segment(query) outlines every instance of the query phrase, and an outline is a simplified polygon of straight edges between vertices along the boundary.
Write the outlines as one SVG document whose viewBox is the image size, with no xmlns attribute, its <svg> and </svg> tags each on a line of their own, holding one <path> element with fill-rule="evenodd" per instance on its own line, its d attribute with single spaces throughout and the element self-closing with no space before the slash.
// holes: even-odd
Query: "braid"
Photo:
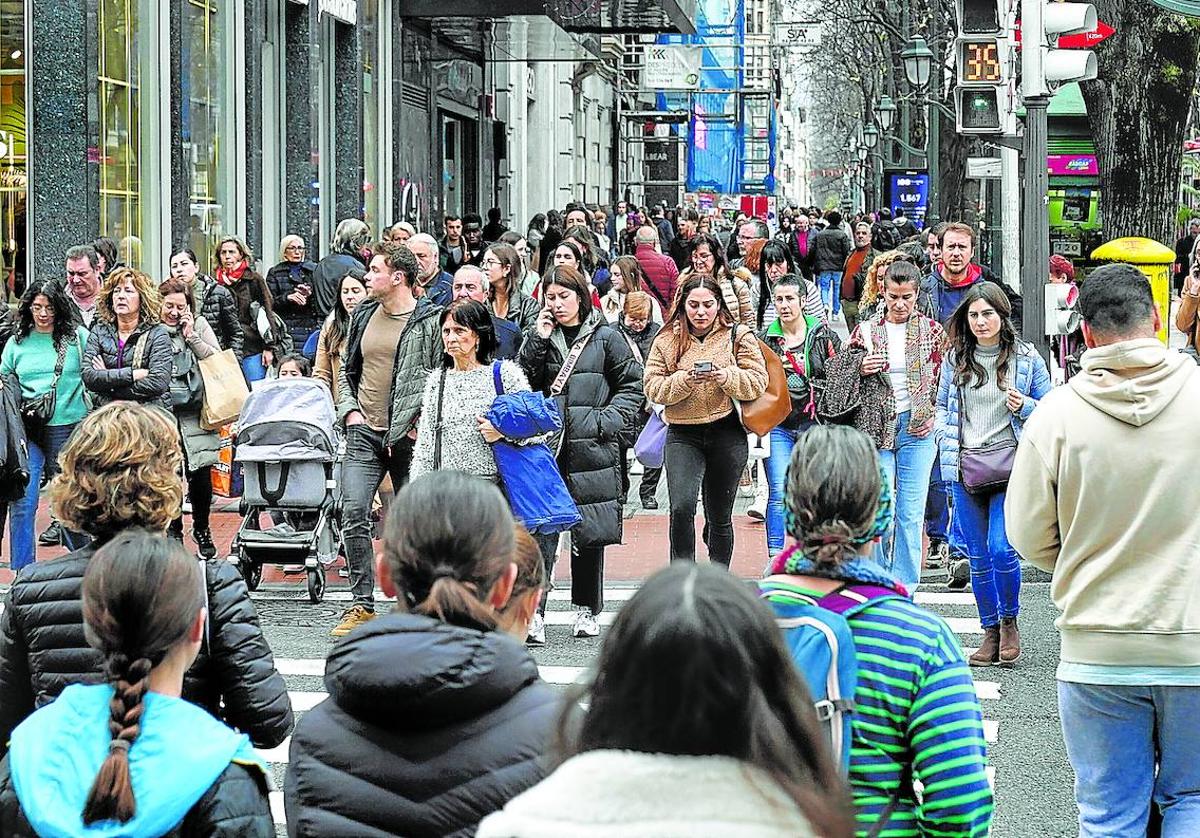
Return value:
<svg viewBox="0 0 1200 838">
<path fill-rule="evenodd" d="M 114 693 L 109 705 L 110 713 L 109 728 L 112 736 L 107 757 L 102 764 L 88 796 L 83 813 L 83 824 L 88 825 L 98 821 L 115 820 L 124 823 L 133 818 L 136 812 L 129 767 L 129 750 L 139 733 L 148 676 L 153 665 L 149 658 L 143 657 L 130 661 L 126 654 L 118 652 L 109 657 L 106 668 L 108 679 L 114 686 Z"/>
</svg>

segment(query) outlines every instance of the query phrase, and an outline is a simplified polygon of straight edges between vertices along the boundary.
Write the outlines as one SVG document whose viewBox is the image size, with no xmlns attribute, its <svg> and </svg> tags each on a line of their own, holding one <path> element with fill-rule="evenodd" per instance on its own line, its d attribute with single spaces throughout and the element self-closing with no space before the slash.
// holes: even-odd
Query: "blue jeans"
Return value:
<svg viewBox="0 0 1200 838">
<path fill-rule="evenodd" d="M 1017 617 L 1018 613 L 1021 576 L 1019 556 L 1008 541 L 1005 526 L 1004 504 L 1006 493 L 1002 491 L 982 496 L 969 493 L 959 481 L 948 483 L 952 494 L 954 512 L 951 525 L 950 539 L 955 551 L 968 558 L 971 570 L 971 581 L 982 627 L 997 626 L 1001 618 Z"/>
<path fill-rule="evenodd" d="M 877 546 L 874 554 L 877 561 L 907 587 L 912 588 L 920 581 L 920 565 L 922 550 L 922 526 L 932 464 L 938 453 L 933 432 L 923 438 L 914 437 L 907 431 L 911 413 L 906 411 L 897 417 L 895 450 L 883 450 L 879 452 L 881 465 L 893 488 L 895 503 L 895 514 L 892 524 L 884 538 Z"/>
<path fill-rule="evenodd" d="M 948 484 L 942 480 L 940 464 L 935 457 L 931 475 L 930 485 L 925 510 L 925 531 L 930 539 L 948 540 L 950 529 L 950 506 L 948 498 Z"/>
<path fill-rule="evenodd" d="M 266 368 L 262 362 L 261 353 L 254 353 L 244 357 L 241 363 L 241 367 L 248 382 L 258 381 L 266 378 Z"/>
<path fill-rule="evenodd" d="M 1162 838 L 1182 838 L 1200 835 L 1200 759 L 1200 729 L 1195 722 L 1200 715 L 1200 687 L 1087 685 L 1059 681 L 1058 686 L 1059 710 L 1067 753 L 1076 774 L 1075 795 L 1079 810 L 1079 838 L 1142 838 L 1146 833 L 1152 799 L 1162 813 Z"/>
<path fill-rule="evenodd" d="M 817 274 L 817 282 L 823 304 L 836 316 L 841 310 L 839 285 L 841 278 L 841 273 L 837 271 L 828 271 Z"/>
<path fill-rule="evenodd" d="M 10 532 L 11 566 L 14 572 L 34 562 L 36 548 L 35 533 L 39 494 L 43 476 L 52 477 L 59 472 L 57 457 L 76 426 L 72 425 L 48 426 L 42 434 L 30 434 L 28 440 L 28 457 L 30 477 L 24 497 L 11 505 L 9 526 Z M 64 545 L 70 550 L 78 549 L 86 544 L 86 537 L 81 534 L 71 532 L 63 528 Z"/>
<path fill-rule="evenodd" d="M 789 429 L 777 426 L 770 434 L 770 452 L 765 462 L 765 466 L 769 491 L 765 520 L 768 555 L 771 559 L 783 550 L 786 535 L 784 498 L 787 471 L 790 461 L 792 452 L 798 438 L 808 428 Z"/>
</svg>

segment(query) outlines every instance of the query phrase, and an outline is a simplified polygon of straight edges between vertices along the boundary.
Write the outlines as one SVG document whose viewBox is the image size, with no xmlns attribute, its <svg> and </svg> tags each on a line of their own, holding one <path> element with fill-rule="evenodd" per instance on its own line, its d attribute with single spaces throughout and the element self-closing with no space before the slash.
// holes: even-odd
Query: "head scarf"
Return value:
<svg viewBox="0 0 1200 838">
<path fill-rule="evenodd" d="M 785 497 L 785 529 L 795 542 L 774 558 L 769 567 L 770 574 L 800 574 L 811 568 L 814 557 L 819 549 L 837 540 L 826 536 L 810 535 L 804 531 L 798 511 L 793 505 L 794 501 L 790 495 Z M 891 483 L 880 466 L 880 493 L 875 517 L 864 531 L 852 534 L 846 545 L 848 549 L 856 550 L 885 535 L 892 521 L 894 506 Z"/>
</svg>

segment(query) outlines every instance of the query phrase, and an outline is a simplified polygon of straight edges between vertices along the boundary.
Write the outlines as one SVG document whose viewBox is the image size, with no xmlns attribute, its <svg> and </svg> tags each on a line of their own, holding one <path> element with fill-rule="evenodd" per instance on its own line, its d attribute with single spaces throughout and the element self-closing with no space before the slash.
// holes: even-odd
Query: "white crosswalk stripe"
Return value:
<svg viewBox="0 0 1200 838">
<path fill-rule="evenodd" d="M 324 675 L 326 661 L 322 658 L 300 658 L 278 657 L 275 662 L 277 669 L 289 682 L 292 705 L 297 714 L 308 712 L 327 697 L 319 681 Z M 957 592 L 922 590 L 915 594 L 915 601 L 938 613 L 957 636 L 977 644 L 981 629 L 977 617 L 961 615 L 974 613 L 975 600 L 970 592 Z M 574 641 L 567 636 L 574 619 L 569 588 L 560 588 L 551 592 L 545 623 L 554 630 L 547 646 L 537 654 L 540 659 Z M 543 664 L 538 667 L 542 678 L 549 684 L 564 687 L 585 678 L 589 669 L 583 666 Z M 636 586 L 605 586 L 604 596 L 607 609 L 597 616 L 602 626 L 610 626 L 622 605 L 636 593 Z M 1001 683 L 985 679 L 988 670 L 972 670 L 977 695 L 982 703 L 986 717 L 991 703 L 1001 700 Z M 254 600 L 262 602 L 302 599 L 307 595 L 299 589 L 266 588 L 254 593 Z M 288 762 L 290 737 L 277 747 L 258 752 L 268 763 L 281 768 Z M 285 823 L 282 790 L 271 793 L 271 808 L 277 824 Z M 985 741 L 994 746 L 999 738 L 999 721 L 985 718 L 983 724 Z M 349 591 L 328 591 L 325 600 L 350 602 Z M 995 786 L 995 771 L 990 766 L 987 771 L 990 782 Z M 974 646 L 964 643 L 964 655 L 969 655 Z M 387 602 L 380 591 L 376 599 Z M 308 679 L 296 684 L 292 679 Z"/>
</svg>

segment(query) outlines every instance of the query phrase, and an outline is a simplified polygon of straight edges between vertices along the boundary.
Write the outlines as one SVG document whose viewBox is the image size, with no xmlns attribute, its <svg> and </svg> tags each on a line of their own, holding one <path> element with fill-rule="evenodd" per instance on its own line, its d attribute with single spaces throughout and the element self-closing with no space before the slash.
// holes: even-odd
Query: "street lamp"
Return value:
<svg viewBox="0 0 1200 838">
<path fill-rule="evenodd" d="M 868 147 L 865 145 L 859 145 L 857 148 L 857 154 L 860 162 L 865 162 L 868 154 Z"/>
<path fill-rule="evenodd" d="M 890 96 L 884 94 L 876 108 L 876 113 L 880 128 L 886 133 L 889 131 L 894 123 L 897 109 L 895 104 Z"/>
<path fill-rule="evenodd" d="M 923 37 L 917 36 L 910 39 L 906 44 L 901 54 L 906 76 L 910 84 L 918 88 L 923 88 L 929 83 L 931 66 L 934 56 L 927 43 Z"/>
<path fill-rule="evenodd" d="M 876 148 L 879 138 L 879 131 L 872 122 L 868 122 L 862 129 L 863 140 L 867 148 Z"/>
</svg>

